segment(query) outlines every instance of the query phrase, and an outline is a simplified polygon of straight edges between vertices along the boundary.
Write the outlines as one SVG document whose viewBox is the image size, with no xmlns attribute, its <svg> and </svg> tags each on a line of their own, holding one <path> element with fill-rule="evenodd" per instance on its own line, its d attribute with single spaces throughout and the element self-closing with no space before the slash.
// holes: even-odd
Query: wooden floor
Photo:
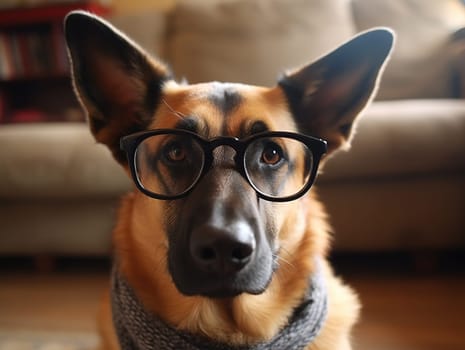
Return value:
<svg viewBox="0 0 465 350">
<path fill-rule="evenodd" d="M 343 260 L 337 262 L 344 277 L 360 294 L 363 305 L 363 316 L 354 333 L 354 350 L 465 350 L 465 274 L 460 271 L 449 273 L 443 271 L 406 273 L 398 269 L 394 271 L 371 264 L 369 260 L 347 269 Z M 99 263 L 95 268 L 87 263 L 84 268 L 65 268 L 46 273 L 37 273 L 32 269 L 3 266 L 0 270 L 0 330 L 6 331 L 23 330 L 95 331 L 95 315 L 101 294 L 107 283 L 107 267 Z"/>
</svg>

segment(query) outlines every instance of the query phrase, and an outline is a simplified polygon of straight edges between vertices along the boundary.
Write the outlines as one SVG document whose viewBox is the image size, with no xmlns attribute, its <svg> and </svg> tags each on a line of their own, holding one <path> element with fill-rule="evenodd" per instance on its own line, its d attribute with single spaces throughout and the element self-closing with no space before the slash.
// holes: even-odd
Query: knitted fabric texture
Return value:
<svg viewBox="0 0 465 350">
<path fill-rule="evenodd" d="M 323 324 L 327 313 L 327 295 L 324 281 L 320 268 L 310 280 L 309 289 L 303 301 L 295 310 L 287 325 L 270 341 L 240 346 L 216 342 L 205 337 L 178 330 L 167 324 L 145 309 L 135 294 L 133 290 L 114 267 L 112 279 L 112 302 L 113 320 L 120 345 L 122 350 L 233 350 L 294 350 L 305 349 L 317 335 Z"/>
</svg>

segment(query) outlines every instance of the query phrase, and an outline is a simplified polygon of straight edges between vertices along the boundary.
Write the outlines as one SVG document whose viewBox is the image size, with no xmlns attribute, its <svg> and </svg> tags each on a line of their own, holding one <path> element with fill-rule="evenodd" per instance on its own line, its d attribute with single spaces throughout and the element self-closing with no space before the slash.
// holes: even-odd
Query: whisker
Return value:
<svg viewBox="0 0 465 350">
<path fill-rule="evenodd" d="M 276 258 L 278 262 L 283 263 L 281 266 L 284 268 L 293 269 L 295 269 L 295 266 L 289 261 L 278 254 L 273 254 L 275 258 Z"/>
<path fill-rule="evenodd" d="M 280 249 L 282 251 L 288 255 L 286 256 L 292 256 L 291 252 L 285 248 L 281 246 Z"/>
<path fill-rule="evenodd" d="M 179 112 L 175 110 L 167 103 L 165 99 L 162 99 L 162 101 L 171 113 L 178 117 L 178 118 L 182 119 L 186 118 L 186 116 L 180 112 Z"/>
<path fill-rule="evenodd" d="M 279 261 L 283 262 L 288 268 L 295 269 L 295 268 L 294 264 L 282 256 L 282 254 L 277 254 L 275 255 L 278 260 Z M 288 257 L 292 256 L 292 254 L 285 248 L 281 246 L 280 249 L 280 251 L 285 253 Z"/>
</svg>

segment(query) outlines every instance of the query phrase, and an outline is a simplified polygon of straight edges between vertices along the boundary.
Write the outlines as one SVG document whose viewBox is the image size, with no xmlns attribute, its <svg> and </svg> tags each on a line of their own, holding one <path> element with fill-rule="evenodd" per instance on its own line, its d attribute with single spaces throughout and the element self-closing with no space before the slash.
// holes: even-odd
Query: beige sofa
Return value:
<svg viewBox="0 0 465 350">
<path fill-rule="evenodd" d="M 465 41 L 459 29 L 465 26 L 465 7 L 457 0 L 292 0 L 227 0 L 191 1 L 185 0 L 169 11 L 115 16 L 110 20 L 134 37 L 151 52 L 155 52 L 171 64 L 176 75 L 192 82 L 218 80 L 270 85 L 274 83 L 280 72 L 316 58 L 365 28 L 382 25 L 394 27 L 398 34 L 397 47 L 386 73 L 377 99 L 363 114 L 351 152 L 338 154 L 330 161 L 317 181 L 316 189 L 327 206 L 335 231 L 336 249 L 359 251 L 447 249 L 465 249 L 465 104 L 464 95 Z M 85 124 L 57 124 L 1 125 L 0 130 L 0 254 L 102 255 L 109 251 L 109 239 L 119 197 L 133 187 L 122 170 L 113 162 L 107 150 L 93 141 Z"/>
</svg>

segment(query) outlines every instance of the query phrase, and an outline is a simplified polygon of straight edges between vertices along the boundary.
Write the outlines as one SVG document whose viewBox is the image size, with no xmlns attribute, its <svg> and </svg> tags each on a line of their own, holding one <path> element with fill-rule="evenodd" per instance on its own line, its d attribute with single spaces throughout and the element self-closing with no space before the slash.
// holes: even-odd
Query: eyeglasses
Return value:
<svg viewBox="0 0 465 350">
<path fill-rule="evenodd" d="M 227 146 L 235 150 L 234 160 L 236 169 L 247 181 L 260 197 L 266 200 L 278 202 L 290 201 L 299 198 L 309 190 L 315 179 L 320 159 L 327 149 L 326 141 L 297 133 L 285 132 L 265 132 L 242 139 L 231 137 L 219 137 L 207 140 L 195 133 L 179 129 L 158 129 L 136 133 L 122 137 L 120 141 L 121 149 L 126 152 L 133 180 L 140 191 L 153 198 L 165 200 L 177 199 L 188 195 L 210 169 L 216 156 L 215 150 L 221 146 Z"/>
</svg>

